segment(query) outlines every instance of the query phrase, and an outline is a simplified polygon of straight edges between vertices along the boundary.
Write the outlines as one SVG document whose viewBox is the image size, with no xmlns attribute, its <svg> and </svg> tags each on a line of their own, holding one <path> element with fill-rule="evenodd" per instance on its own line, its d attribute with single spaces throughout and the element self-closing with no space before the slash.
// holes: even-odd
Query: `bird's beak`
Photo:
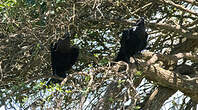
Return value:
<svg viewBox="0 0 198 110">
<path fill-rule="evenodd" d="M 137 21 L 135 25 L 136 26 L 141 25 L 139 24 L 144 23 L 144 18 L 142 17 L 138 20 Z"/>
</svg>

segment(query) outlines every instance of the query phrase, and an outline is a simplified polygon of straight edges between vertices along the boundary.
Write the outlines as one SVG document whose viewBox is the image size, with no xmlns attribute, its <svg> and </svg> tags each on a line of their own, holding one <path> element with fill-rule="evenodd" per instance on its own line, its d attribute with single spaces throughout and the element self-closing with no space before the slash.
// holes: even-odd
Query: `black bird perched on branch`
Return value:
<svg viewBox="0 0 198 110">
<path fill-rule="evenodd" d="M 51 63 L 53 74 L 53 75 L 58 76 L 64 78 L 66 77 L 66 71 L 70 70 L 77 60 L 79 54 L 79 50 L 78 48 L 73 46 L 71 48 L 70 43 L 70 34 L 67 32 L 63 37 L 63 39 L 59 39 L 54 45 L 52 42 L 51 47 Z M 53 79 L 53 78 L 48 82 L 47 86 L 50 82 L 55 83 L 61 83 L 61 81 L 57 79 Z"/>
<path fill-rule="evenodd" d="M 128 63 L 130 62 L 130 57 L 133 56 L 138 53 L 142 50 L 146 48 L 147 43 L 147 39 L 148 35 L 145 31 L 144 20 L 145 19 L 141 18 L 136 22 L 136 26 L 137 26 L 135 30 L 132 28 L 123 31 L 121 41 L 120 40 L 121 47 L 115 60 L 116 61 L 124 61 Z"/>
</svg>

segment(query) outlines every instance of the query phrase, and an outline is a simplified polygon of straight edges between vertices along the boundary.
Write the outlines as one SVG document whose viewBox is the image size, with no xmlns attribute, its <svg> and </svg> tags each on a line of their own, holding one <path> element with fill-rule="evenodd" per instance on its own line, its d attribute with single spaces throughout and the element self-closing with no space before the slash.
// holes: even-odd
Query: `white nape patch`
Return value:
<svg viewBox="0 0 198 110">
<path fill-rule="evenodd" d="M 133 30 L 134 32 L 137 28 L 137 26 L 134 26 Z"/>
</svg>

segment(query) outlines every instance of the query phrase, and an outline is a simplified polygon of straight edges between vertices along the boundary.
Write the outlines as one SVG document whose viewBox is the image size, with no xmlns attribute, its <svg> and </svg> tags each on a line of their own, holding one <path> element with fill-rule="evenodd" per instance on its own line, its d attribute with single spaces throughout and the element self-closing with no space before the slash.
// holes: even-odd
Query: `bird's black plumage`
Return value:
<svg viewBox="0 0 198 110">
<path fill-rule="evenodd" d="M 70 44 L 70 41 L 69 34 L 65 34 L 64 37 L 64 39 L 59 39 L 54 45 L 52 42 L 51 47 L 51 63 L 53 74 L 53 75 L 58 76 L 64 78 L 66 77 L 66 71 L 70 70 L 77 60 L 79 54 L 79 50 L 78 48 L 73 46 L 71 48 Z M 55 79 L 51 79 L 48 84 L 51 82 L 54 83 L 59 83 L 62 81 Z"/>
<path fill-rule="evenodd" d="M 147 43 L 147 39 L 148 35 L 145 30 L 144 21 L 144 20 L 145 19 L 141 18 L 136 22 L 136 26 L 137 26 L 135 30 L 132 28 L 123 31 L 121 41 L 120 40 L 121 47 L 115 60 L 116 61 L 124 61 L 128 63 L 129 61 L 131 56 L 133 56 L 142 50 L 146 48 Z"/>
</svg>

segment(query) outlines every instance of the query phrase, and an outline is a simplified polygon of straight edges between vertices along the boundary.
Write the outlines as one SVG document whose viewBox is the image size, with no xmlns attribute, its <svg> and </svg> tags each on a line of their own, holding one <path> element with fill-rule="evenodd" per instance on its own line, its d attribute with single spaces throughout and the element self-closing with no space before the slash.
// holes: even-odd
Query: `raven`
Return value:
<svg viewBox="0 0 198 110">
<path fill-rule="evenodd" d="M 66 77 L 66 73 L 65 72 L 69 70 L 70 70 L 77 60 L 79 54 L 79 50 L 78 48 L 73 46 L 71 48 L 70 43 L 70 37 L 69 33 L 66 33 L 63 37 L 63 39 L 59 39 L 58 42 L 56 42 L 53 46 L 53 42 L 51 45 L 51 63 L 53 74 L 53 75 L 58 76 L 64 78 Z M 50 82 L 55 83 L 61 83 L 61 81 L 57 79 L 53 79 L 53 78 L 48 82 L 47 86 Z"/>
<path fill-rule="evenodd" d="M 130 62 L 130 57 L 133 56 L 138 53 L 142 50 L 146 48 L 147 43 L 147 39 L 148 35 L 145 31 L 144 20 L 145 19 L 141 18 L 136 22 L 136 26 L 137 26 L 135 30 L 133 28 L 127 29 L 129 30 L 124 30 L 122 34 L 121 40 L 120 42 L 121 46 L 118 53 L 117 58 L 116 56 L 115 61 L 124 61 L 128 63 Z"/>
</svg>

